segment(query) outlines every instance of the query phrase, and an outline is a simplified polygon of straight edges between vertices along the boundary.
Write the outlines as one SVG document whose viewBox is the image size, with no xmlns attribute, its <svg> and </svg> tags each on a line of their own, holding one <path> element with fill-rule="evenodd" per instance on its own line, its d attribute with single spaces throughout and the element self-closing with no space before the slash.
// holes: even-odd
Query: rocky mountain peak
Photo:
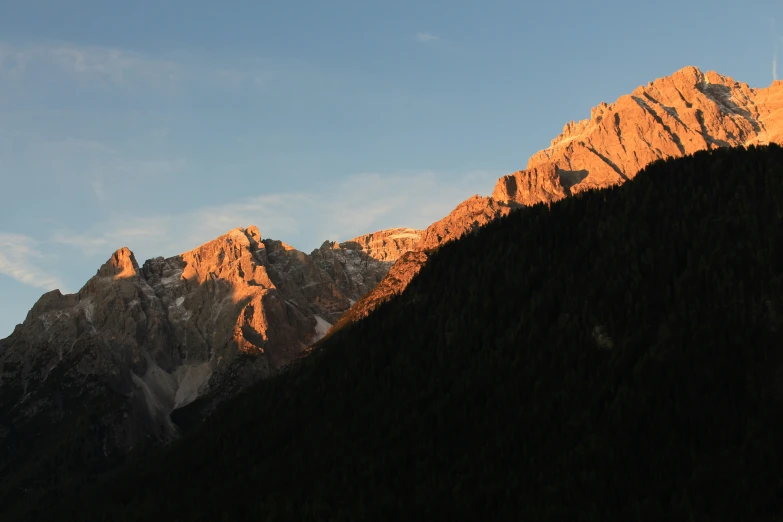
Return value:
<svg viewBox="0 0 783 522">
<path fill-rule="evenodd" d="M 764 89 L 757 89 L 712 71 L 704 73 L 696 67 L 688 66 L 671 75 L 642 85 L 611 103 L 602 102 L 591 110 L 589 119 L 566 123 L 562 133 L 552 140 L 550 146 L 533 155 L 528 162 L 527 170 L 554 167 L 564 188 L 574 193 L 593 188 L 607 187 L 631 179 L 641 168 L 658 159 L 683 156 L 701 150 L 724 146 L 736 146 L 783 141 L 783 86 L 779 81 Z M 551 197 L 551 179 L 543 178 L 541 186 L 529 185 L 526 201 L 546 200 Z M 500 180 L 496 189 L 499 196 L 506 197 L 507 177 Z"/>
<path fill-rule="evenodd" d="M 109 260 L 101 266 L 97 273 L 97 277 L 111 277 L 115 279 L 122 279 L 136 277 L 139 266 L 132 251 L 126 247 L 122 247 L 113 253 Z"/>
<path fill-rule="evenodd" d="M 9 407 L 20 430 L 45 418 L 55 424 L 86 403 L 103 421 L 98 440 L 84 441 L 89 447 L 100 447 L 106 455 L 119 455 L 145 440 L 168 440 L 177 433 L 171 418 L 187 408 L 189 418 L 202 418 L 224 399 L 286 366 L 326 333 L 329 327 L 357 300 L 380 281 L 393 263 L 377 259 L 361 248 L 347 249 L 330 240 L 308 255 L 281 241 L 263 238 L 257 226 L 234 229 L 187 252 L 175 256 L 149 259 L 140 267 L 133 254 L 126 246 L 114 252 L 77 294 L 64 295 L 58 290 L 44 294 L 29 312 L 25 321 L 0 346 L 0 399 Z M 374 234 L 385 241 L 365 241 L 371 251 L 419 236 L 405 228 Z M 63 397 L 53 400 L 48 390 L 54 380 Z"/>
<path fill-rule="evenodd" d="M 238 286 L 260 286 L 269 288 L 273 286 L 263 265 L 266 258 L 264 250 L 265 246 L 261 241 L 260 234 L 257 227 L 251 226 L 246 229 L 242 228 L 236 228 L 180 256 L 185 263 L 180 279 L 191 280 L 201 284 L 206 281 L 215 279 Z"/>
<path fill-rule="evenodd" d="M 169 415 L 200 398 L 197 417 L 207 413 L 221 401 L 290 362 L 317 338 L 319 324 L 306 297 L 272 265 L 257 227 L 237 228 L 192 250 L 173 257 L 148 259 L 141 268 L 129 248 L 118 249 L 76 295 L 64 295 L 57 290 L 43 295 L 13 334 L 0 342 L 0 390 L 4 404 L 13 405 L 12 412 L 20 429 L 43 418 L 58 423 L 67 412 L 88 404 L 103 423 L 98 440 L 84 441 L 92 447 L 101 447 L 106 455 L 117 455 L 146 440 L 168 440 L 177 433 Z M 53 378 L 62 393 L 53 401 L 48 391 Z"/>
<path fill-rule="evenodd" d="M 634 177 L 639 170 L 655 160 L 680 156 L 718 147 L 783 142 L 783 80 L 763 89 L 755 89 L 712 71 L 704 72 L 689 65 L 671 75 L 642 85 L 611 103 L 602 102 L 591 109 L 589 119 L 567 122 L 561 134 L 552 140 L 550 146 L 533 155 L 528 161 L 527 168 L 499 178 L 490 198 L 476 195 L 462 202 L 447 216 L 431 225 L 423 233 L 415 248 L 420 251 L 426 251 L 474 230 L 490 221 L 506 214 L 515 206 L 553 202 L 588 189 L 603 188 L 622 183 Z M 361 300 L 339 324 L 343 325 L 364 316 L 395 293 L 401 292 L 426 259 L 425 254 L 398 260 L 401 266 L 390 271 L 386 279 Z"/>
<path fill-rule="evenodd" d="M 257 226 L 252 225 L 243 230 L 245 234 L 251 242 L 260 243 L 262 239 L 260 232 Z"/>
<path fill-rule="evenodd" d="M 325 240 L 318 249 L 322 251 L 329 250 L 333 250 L 338 249 L 340 248 L 340 244 L 336 241 L 330 240 Z"/>
</svg>

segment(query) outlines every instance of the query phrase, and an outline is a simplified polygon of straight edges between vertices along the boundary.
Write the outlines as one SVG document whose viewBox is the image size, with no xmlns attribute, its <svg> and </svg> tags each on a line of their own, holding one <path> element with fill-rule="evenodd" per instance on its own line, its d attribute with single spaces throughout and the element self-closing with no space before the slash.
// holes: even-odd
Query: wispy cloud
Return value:
<svg viewBox="0 0 783 522">
<path fill-rule="evenodd" d="M 40 170 L 63 176 L 72 176 L 82 184 L 101 203 L 110 203 L 134 187 L 152 180 L 160 180 L 183 171 L 188 167 L 185 158 L 173 156 L 168 157 L 161 154 L 169 154 L 156 144 L 151 142 L 159 139 L 154 136 L 140 143 L 140 147 L 127 146 L 123 144 L 113 147 L 98 141 L 72 138 L 49 140 L 33 137 L 11 141 L 11 143 L 24 143 L 30 148 L 35 166 Z"/>
<path fill-rule="evenodd" d="M 171 82 L 176 81 L 181 74 L 181 65 L 176 62 L 112 48 L 94 47 L 81 47 L 73 45 L 64 45 L 49 48 L 41 47 L 35 49 L 36 58 L 44 60 L 51 57 L 60 66 L 67 71 L 82 75 L 104 78 L 115 83 L 120 84 L 130 81 L 139 81 L 158 86 Z"/>
<path fill-rule="evenodd" d="M 105 246 L 108 240 L 104 237 L 93 237 L 85 235 L 71 234 L 70 233 L 57 231 L 48 239 L 52 243 L 70 246 L 75 248 L 93 250 Z"/>
<path fill-rule="evenodd" d="M 0 272 L 26 285 L 47 290 L 63 287 L 59 278 L 49 273 L 38 265 L 46 258 L 39 248 L 39 243 L 26 235 L 4 233 L 0 232 Z"/>
<path fill-rule="evenodd" d="M 14 44 L 0 42 L 0 77 L 10 75 L 18 80 L 26 77 L 41 78 L 42 74 L 61 73 L 77 79 L 85 79 L 95 83 L 104 83 L 118 85 L 141 85 L 155 87 L 169 87 L 183 76 L 185 69 L 183 65 L 172 60 L 114 48 L 93 46 L 83 46 L 67 43 L 46 43 Z"/>
<path fill-rule="evenodd" d="M 15 44 L 0 42 L 0 78 L 51 80 L 50 75 L 57 72 L 73 79 L 93 84 L 127 88 L 141 87 L 172 92 L 197 85 L 201 88 L 216 88 L 232 90 L 241 87 L 256 89 L 263 87 L 263 82 L 257 81 L 267 73 L 251 63 L 236 64 L 233 68 L 217 60 L 211 60 L 185 53 L 149 54 L 119 48 L 62 43 L 41 42 L 24 44 Z"/>
<path fill-rule="evenodd" d="M 416 39 L 420 42 L 426 43 L 440 40 L 440 37 L 436 35 L 429 32 L 418 32 L 416 35 Z"/>
<path fill-rule="evenodd" d="M 476 171 L 457 175 L 425 171 L 404 173 L 364 173 L 351 176 L 325 190 L 269 194 L 243 198 L 225 204 L 201 207 L 184 213 L 149 215 L 144 217 L 122 216 L 81 232 L 59 231 L 51 240 L 78 248 L 89 254 L 102 249 L 106 255 L 120 246 L 127 245 L 136 253 L 140 260 L 160 255 L 169 256 L 189 250 L 235 227 L 256 224 L 264 237 L 279 239 L 308 252 L 325 240 L 343 240 L 380 229 L 403 226 L 423 228 L 446 215 L 460 202 L 477 192 L 489 192 L 501 172 Z"/>
</svg>

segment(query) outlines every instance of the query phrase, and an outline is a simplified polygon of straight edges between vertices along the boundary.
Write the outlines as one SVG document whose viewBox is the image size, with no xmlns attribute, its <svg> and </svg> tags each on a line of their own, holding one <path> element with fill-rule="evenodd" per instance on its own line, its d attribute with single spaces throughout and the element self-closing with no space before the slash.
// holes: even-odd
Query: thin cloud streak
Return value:
<svg viewBox="0 0 783 522">
<path fill-rule="evenodd" d="M 36 265 L 44 259 L 44 255 L 38 248 L 38 242 L 26 235 L 18 234 L 0 233 L 0 273 L 8 276 L 26 285 L 47 290 L 64 287 L 58 277 L 49 273 Z"/>
<path fill-rule="evenodd" d="M 233 90 L 244 87 L 256 90 L 263 88 L 265 84 L 258 79 L 267 77 L 266 71 L 260 69 L 257 64 L 239 63 L 233 68 L 220 64 L 220 60 L 194 56 L 184 53 L 154 55 L 110 47 L 77 45 L 72 43 L 56 43 L 42 42 L 20 45 L 0 41 L 0 79 L 50 78 L 51 74 L 61 74 L 74 80 L 84 80 L 91 84 L 128 88 L 144 88 L 173 93 L 196 84 L 216 89 Z"/>
<path fill-rule="evenodd" d="M 148 139 L 139 143 L 137 147 L 125 146 L 114 148 L 97 141 L 76 139 L 46 140 L 34 137 L 23 140 L 13 140 L 12 143 L 18 143 L 31 149 L 38 170 L 52 173 L 61 176 L 69 176 L 83 186 L 86 192 L 91 193 L 97 202 L 103 204 L 110 204 L 123 196 L 130 189 L 139 184 L 167 178 L 183 172 L 189 164 L 183 157 L 166 156 L 159 146 Z"/>
<path fill-rule="evenodd" d="M 433 34 L 428 32 L 418 32 L 416 35 L 416 39 L 420 42 L 426 43 L 440 40 L 439 36 Z"/>
<path fill-rule="evenodd" d="M 69 234 L 65 232 L 57 232 L 48 239 L 52 243 L 65 245 L 76 248 L 83 249 L 93 249 L 102 247 L 107 244 L 107 240 L 102 237 L 94 237 L 83 235 L 79 235 Z"/>
<path fill-rule="evenodd" d="M 93 47 L 80 47 L 72 45 L 67 45 L 53 48 L 38 48 L 37 52 L 41 58 L 46 59 L 50 53 L 58 65 L 67 70 L 74 73 L 102 77 L 108 79 L 117 84 L 138 80 L 154 84 L 176 80 L 181 73 L 179 64 L 171 61 L 155 58 L 113 48 Z"/>
</svg>

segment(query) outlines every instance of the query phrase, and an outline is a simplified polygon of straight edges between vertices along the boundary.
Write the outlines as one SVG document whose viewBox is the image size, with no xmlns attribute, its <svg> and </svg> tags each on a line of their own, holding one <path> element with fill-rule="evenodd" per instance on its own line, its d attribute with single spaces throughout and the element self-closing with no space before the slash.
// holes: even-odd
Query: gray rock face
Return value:
<svg viewBox="0 0 783 522">
<path fill-rule="evenodd" d="M 379 283 L 354 304 L 348 311 L 343 314 L 334 326 L 336 330 L 366 317 L 374 310 L 392 297 L 401 293 L 424 265 L 428 258 L 428 252 L 420 250 L 412 250 L 402 255 L 391 267 L 388 272 Z"/>
<path fill-rule="evenodd" d="M 232 231 L 189 252 L 168 258 L 151 258 L 140 267 L 129 249 L 118 249 L 77 294 L 63 295 L 58 290 L 44 294 L 9 338 L 0 341 L 0 446 L 12 432 L 37 437 L 39 428 L 53 434 L 66 427 L 84 435 L 84 429 L 69 425 L 80 410 L 87 418 L 99 420 L 100 428 L 84 440 L 85 451 L 109 457 L 119 455 L 144 442 L 169 440 L 177 435 L 177 426 L 170 420 L 173 412 L 185 409 L 198 418 L 208 414 L 223 400 L 284 367 L 325 334 L 329 327 L 358 299 L 381 280 L 391 265 L 387 251 L 374 255 L 372 248 L 343 247 L 330 241 L 307 255 L 277 240 L 262 239 L 256 226 Z"/>
</svg>

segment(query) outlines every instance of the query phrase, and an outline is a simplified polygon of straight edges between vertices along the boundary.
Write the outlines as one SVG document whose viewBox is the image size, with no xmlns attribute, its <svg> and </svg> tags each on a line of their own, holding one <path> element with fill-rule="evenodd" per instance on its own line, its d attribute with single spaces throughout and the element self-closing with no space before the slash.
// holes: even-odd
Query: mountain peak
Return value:
<svg viewBox="0 0 783 522">
<path fill-rule="evenodd" d="M 139 266 L 132 251 L 126 247 L 122 247 L 114 252 L 107 262 L 101 266 L 97 273 L 97 277 L 113 277 L 114 280 L 131 278 L 136 276 Z"/>
<path fill-rule="evenodd" d="M 679 157 L 699 151 L 722 147 L 783 142 L 783 81 L 773 83 L 769 88 L 755 89 L 713 71 L 702 72 L 697 66 L 686 66 L 670 75 L 637 87 L 632 93 L 620 97 L 613 103 L 601 102 L 590 110 L 590 118 L 566 123 L 561 134 L 551 141 L 551 145 L 531 156 L 526 169 L 499 178 L 491 197 L 472 196 L 458 205 L 449 215 L 429 226 L 416 244 L 416 250 L 426 251 L 471 232 L 491 221 L 510 212 L 511 208 L 542 203 L 548 204 L 589 189 L 604 188 L 623 183 L 635 176 L 640 169 L 658 159 Z M 346 324 L 364 315 L 392 294 L 401 292 L 405 286 L 391 280 L 396 277 L 393 269 L 384 281 L 362 300 L 360 311 L 348 315 L 340 324 Z M 404 260 L 406 274 L 416 273 L 427 257 L 410 257 Z"/>
<path fill-rule="evenodd" d="M 249 238 L 253 240 L 257 243 L 260 243 L 262 239 L 258 227 L 254 225 L 251 225 L 244 230 L 245 235 Z"/>
<path fill-rule="evenodd" d="M 703 81 L 705 73 L 698 67 L 688 65 L 674 72 L 671 76 L 674 79 L 688 83 L 689 82 L 694 84 Z M 648 86 L 651 85 L 655 82 L 649 82 Z"/>
<path fill-rule="evenodd" d="M 714 71 L 703 72 L 697 67 L 687 66 L 670 75 L 642 85 L 611 103 L 603 102 L 591 109 L 590 118 L 566 123 L 561 134 L 552 140 L 550 146 L 533 155 L 527 165 L 528 171 L 548 164 L 557 170 L 563 185 L 575 193 L 594 188 L 600 188 L 622 183 L 634 177 L 641 168 L 658 159 L 683 156 L 702 150 L 730 146 L 742 146 L 782 141 L 783 126 L 779 123 L 783 114 L 783 83 L 777 82 L 764 89 L 756 89 Z"/>
</svg>

